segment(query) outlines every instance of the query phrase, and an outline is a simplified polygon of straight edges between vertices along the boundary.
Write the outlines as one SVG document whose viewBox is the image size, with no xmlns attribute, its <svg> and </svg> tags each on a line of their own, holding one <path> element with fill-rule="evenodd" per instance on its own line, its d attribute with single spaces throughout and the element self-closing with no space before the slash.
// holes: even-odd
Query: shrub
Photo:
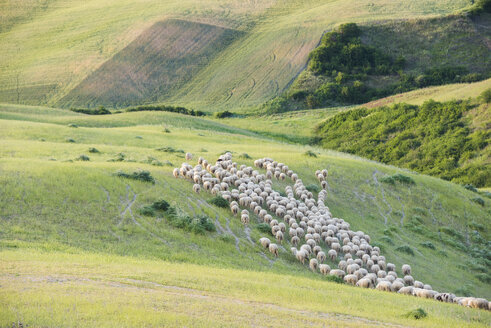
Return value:
<svg viewBox="0 0 491 328">
<path fill-rule="evenodd" d="M 66 142 L 71 143 L 75 143 L 76 141 L 72 138 L 68 138 L 67 137 Z"/>
<path fill-rule="evenodd" d="M 116 158 L 108 160 L 110 162 L 121 162 L 125 160 L 126 156 L 125 154 L 121 152 L 116 155 Z"/>
<path fill-rule="evenodd" d="M 177 209 L 171 206 L 166 213 L 166 217 L 171 225 L 178 228 L 197 234 L 204 234 L 206 231 L 211 232 L 216 231 L 216 228 L 212 220 L 208 216 L 204 215 L 200 215 L 192 217 Z"/>
<path fill-rule="evenodd" d="M 170 207 L 169 203 L 166 200 L 162 199 L 161 200 L 155 201 L 151 206 L 153 209 L 161 211 L 167 211 Z"/>
<path fill-rule="evenodd" d="M 126 109 L 127 112 L 148 111 L 162 111 L 176 113 L 193 116 L 204 116 L 207 114 L 201 111 L 196 111 L 182 107 L 178 106 L 159 105 L 155 105 L 153 106 L 143 106 L 131 107 Z"/>
<path fill-rule="evenodd" d="M 162 147 L 155 150 L 169 153 L 185 153 L 184 150 L 179 149 L 177 150 L 170 146 L 165 146 L 167 147 Z"/>
<path fill-rule="evenodd" d="M 83 154 L 81 155 L 75 160 L 80 161 L 90 161 L 90 158 L 86 155 Z"/>
<path fill-rule="evenodd" d="M 422 319 L 427 317 L 428 315 L 425 311 L 425 310 L 421 308 L 417 308 L 417 309 L 409 311 L 409 312 L 405 314 L 405 317 L 408 318 L 412 318 L 417 320 Z"/>
<path fill-rule="evenodd" d="M 242 153 L 244 154 L 239 155 L 239 158 L 246 159 L 251 159 L 251 156 L 246 153 Z"/>
<path fill-rule="evenodd" d="M 464 187 L 466 189 L 474 192 L 478 192 L 478 190 L 471 184 L 465 184 Z"/>
<path fill-rule="evenodd" d="M 386 243 L 390 245 L 394 245 L 394 243 L 391 238 L 387 237 L 388 236 L 384 236 L 380 238 L 381 241 Z"/>
<path fill-rule="evenodd" d="M 151 206 L 144 206 L 139 209 L 140 214 L 146 216 L 155 216 L 155 209 Z"/>
<path fill-rule="evenodd" d="M 480 94 L 479 99 L 484 103 L 489 104 L 491 101 L 491 88 L 488 88 Z"/>
<path fill-rule="evenodd" d="M 421 243 L 421 247 L 422 246 L 426 248 L 430 248 L 429 249 L 435 250 L 436 248 L 433 243 L 432 243 L 428 241 L 429 242 L 425 242 Z"/>
<path fill-rule="evenodd" d="M 164 163 L 161 162 L 157 159 L 153 157 L 149 156 L 148 156 L 146 160 L 142 161 L 142 163 L 149 164 L 155 166 L 164 166 Z"/>
<path fill-rule="evenodd" d="M 341 278 L 337 276 L 333 275 L 328 275 L 326 278 L 327 281 L 334 282 L 340 284 L 344 284 L 344 280 Z"/>
<path fill-rule="evenodd" d="M 142 170 L 138 170 L 130 174 L 119 171 L 116 174 L 116 176 L 129 179 L 138 180 L 144 182 L 151 182 L 153 185 L 155 182 L 155 180 L 151 175 L 149 171 Z"/>
<path fill-rule="evenodd" d="M 256 224 L 255 227 L 256 229 L 264 233 L 269 234 L 271 235 L 272 233 L 270 225 L 266 223 L 258 223 L 260 224 Z"/>
<path fill-rule="evenodd" d="M 482 206 L 485 206 L 485 203 L 483 199 L 479 197 L 475 197 L 477 198 L 473 198 L 470 200 Z"/>
<path fill-rule="evenodd" d="M 226 118 L 234 117 L 234 114 L 232 112 L 225 110 L 227 111 L 216 112 L 214 115 L 214 117 L 221 119 Z"/>
<path fill-rule="evenodd" d="M 409 255 L 414 256 L 414 252 L 411 247 L 407 245 L 402 245 L 404 246 L 400 246 L 395 249 L 397 251 L 405 253 Z"/>
<path fill-rule="evenodd" d="M 311 192 L 315 192 L 318 193 L 320 191 L 320 187 L 316 184 L 310 184 L 306 186 L 306 189 Z"/>
<path fill-rule="evenodd" d="M 78 125 L 71 123 L 67 125 L 69 126 L 68 127 L 74 128 L 78 128 Z"/>
<path fill-rule="evenodd" d="M 309 150 L 305 152 L 304 155 L 309 156 L 307 157 L 312 157 L 316 158 L 317 156 L 313 151 Z"/>
<path fill-rule="evenodd" d="M 90 147 L 88 151 L 90 152 L 88 153 L 99 153 L 101 152 L 97 149 L 93 147 Z"/>
<path fill-rule="evenodd" d="M 170 129 L 166 128 L 164 130 L 165 133 L 171 133 Z"/>
<path fill-rule="evenodd" d="M 398 173 L 391 176 L 384 177 L 380 179 L 381 182 L 386 183 L 393 184 L 393 185 L 397 182 L 404 184 L 414 185 L 415 184 L 414 180 L 410 177 Z"/>
<path fill-rule="evenodd" d="M 96 109 L 92 109 L 84 108 L 86 109 L 78 108 L 71 108 L 70 110 L 74 112 L 81 113 L 89 115 L 107 115 L 112 113 L 103 106 L 100 106 Z"/>
<path fill-rule="evenodd" d="M 228 201 L 224 199 L 224 198 L 220 196 L 217 196 L 213 198 L 209 200 L 208 199 L 208 204 L 209 203 L 218 207 L 223 208 L 227 208 L 229 203 L 228 202 Z"/>
</svg>

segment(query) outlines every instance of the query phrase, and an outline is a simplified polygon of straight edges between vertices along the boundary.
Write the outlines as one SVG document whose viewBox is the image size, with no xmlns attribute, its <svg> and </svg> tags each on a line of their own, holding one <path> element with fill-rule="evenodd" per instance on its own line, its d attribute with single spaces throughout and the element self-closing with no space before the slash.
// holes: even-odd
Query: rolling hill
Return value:
<svg viewBox="0 0 491 328">
<path fill-rule="evenodd" d="M 156 284 L 197 289 L 189 292 L 201 294 L 209 289 L 217 297 L 234 294 L 227 285 L 240 284 L 224 277 L 214 286 L 204 282 L 188 287 L 181 278 L 163 279 L 170 271 L 161 266 L 178 264 L 192 275 L 210 270 L 223 270 L 225 276 L 243 277 L 245 286 L 253 288 L 251 274 L 267 274 L 275 281 L 279 276 L 305 280 L 290 291 L 291 295 L 298 295 L 302 284 L 325 284 L 327 296 L 337 290 L 344 297 L 374 297 L 380 302 L 395 303 L 387 315 L 360 309 L 363 305 L 348 307 L 332 300 L 309 303 L 308 309 L 326 308 L 329 314 L 314 320 L 336 319 L 334 311 L 363 319 L 347 317 L 347 325 L 383 317 L 384 322 L 414 325 L 414 319 L 402 319 L 402 314 L 421 305 L 429 312 L 430 318 L 425 324 L 447 320 L 449 326 L 486 325 L 491 320 L 488 313 L 449 305 L 392 295 L 379 298 L 377 291 L 361 291 L 327 282 L 294 259 L 285 248 L 277 259 L 262 250 L 256 241 L 263 235 L 254 216 L 248 228 L 226 210 L 207 203 L 213 196 L 207 193 L 193 194 L 191 183 L 172 177 L 172 168 L 184 161 L 181 149 L 212 160 L 225 151 L 232 151 L 238 162 L 252 164 L 252 159 L 269 156 L 286 163 L 299 174 L 306 184 L 315 184 L 314 170 L 329 168 L 329 190 L 327 204 L 336 216 L 348 219 L 354 230 L 370 231 L 374 245 L 379 245 L 389 261 L 396 264 L 411 263 L 416 278 L 431 284 L 434 288 L 490 298 L 487 278 L 485 249 L 489 238 L 489 199 L 483 199 L 484 207 L 473 201 L 476 194 L 458 185 L 337 152 L 277 142 L 251 132 L 204 119 L 163 112 L 138 112 L 96 116 L 80 114 L 58 109 L 3 104 L 0 108 L 0 159 L 2 191 L 0 195 L 1 237 L 0 242 L 3 278 L 8 288 L 3 295 L 8 305 L 0 313 L 0 321 L 6 324 L 13 319 L 32 324 L 36 322 L 55 325 L 66 319 L 66 306 L 78 305 L 68 316 L 73 320 L 83 313 L 87 325 L 101 321 L 100 315 L 112 312 L 116 321 L 131 317 L 130 322 L 159 321 L 138 312 L 139 305 L 129 305 L 124 313 L 114 309 L 119 306 L 104 297 L 117 284 L 141 286 L 123 297 L 144 299 L 141 293 L 154 293 L 160 299 L 167 297 Z M 191 216 L 204 214 L 215 224 L 216 233 L 194 234 L 172 226 L 165 215 L 147 216 L 142 209 L 162 198 Z M 306 310 L 304 305 L 287 305 L 272 295 L 286 287 L 282 283 L 260 298 L 245 294 L 235 294 L 242 300 L 256 300 L 259 308 L 273 296 L 274 304 L 285 307 L 269 311 L 266 317 L 275 320 L 285 311 Z M 130 173 L 146 169 L 155 180 L 155 184 L 118 177 L 118 172 Z M 124 274 L 115 274 L 107 263 L 96 276 L 87 270 L 101 261 L 117 262 L 120 268 L 132 268 Z M 414 179 L 415 185 L 391 185 L 382 181 L 397 172 Z M 97 310 L 75 295 L 89 291 L 94 299 L 107 304 Z M 155 276 L 130 272 L 140 266 L 131 261 L 148 261 L 144 266 L 155 267 Z M 18 284 L 28 284 L 32 289 L 10 293 Z M 60 294 L 60 301 L 52 305 L 44 300 Z M 209 320 L 226 325 L 228 319 L 221 317 Z M 46 311 L 32 313 L 32 306 L 42 306 Z M 20 273 L 19 280 L 13 280 L 9 272 Z M 75 294 L 61 296 L 66 287 Z M 284 188 L 285 183 L 275 182 L 274 188 Z M 158 320 L 179 320 L 167 315 Z M 317 157 L 304 155 L 310 149 Z M 194 298 L 189 303 L 201 307 Z M 39 272 L 28 278 L 26 272 Z M 52 257 L 52 262 L 45 262 L 45 256 Z M 99 282 L 94 286 L 89 275 Z M 245 309 L 240 303 L 235 310 Z"/>
<path fill-rule="evenodd" d="M 183 86 L 168 96 L 166 102 L 184 105 L 199 109 L 217 110 L 221 108 L 248 108 L 256 106 L 281 93 L 305 66 L 308 54 L 317 44 L 323 32 L 338 24 L 350 21 L 359 23 L 387 19 L 426 17 L 453 13 L 470 5 L 467 0 L 412 1 L 386 1 L 368 2 L 360 5 L 358 1 L 253 1 L 247 2 L 230 0 L 220 3 L 213 1 L 169 1 L 164 4 L 155 0 L 142 2 L 109 0 L 101 1 L 57 1 L 53 0 L 37 11 L 18 10 L 6 4 L 9 28 L 0 33 L 0 86 L 0 101 L 38 105 L 70 105 L 61 100 L 79 86 L 81 92 L 87 80 L 107 63 L 118 58 L 117 54 L 141 36 L 156 23 L 172 18 L 211 25 L 245 32 L 244 36 L 218 53 Z M 25 7 L 34 2 L 24 0 Z"/>
</svg>

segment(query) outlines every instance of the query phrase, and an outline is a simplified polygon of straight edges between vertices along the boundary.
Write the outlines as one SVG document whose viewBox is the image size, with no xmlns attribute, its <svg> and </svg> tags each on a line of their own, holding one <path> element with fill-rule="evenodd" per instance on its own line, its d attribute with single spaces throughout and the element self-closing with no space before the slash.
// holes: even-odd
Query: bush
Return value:
<svg viewBox="0 0 491 328">
<path fill-rule="evenodd" d="M 479 197 L 475 197 L 477 198 L 473 198 L 470 200 L 482 206 L 485 206 L 485 203 L 483 199 Z"/>
<path fill-rule="evenodd" d="M 121 162 L 125 160 L 126 156 L 125 154 L 121 152 L 116 155 L 116 158 L 108 160 L 110 162 Z"/>
<path fill-rule="evenodd" d="M 270 225 L 266 223 L 260 223 L 256 225 L 255 224 L 255 228 L 261 232 L 272 235 L 272 231 Z"/>
<path fill-rule="evenodd" d="M 394 245 L 394 243 L 391 238 L 387 237 L 388 236 L 384 236 L 380 238 L 380 241 L 384 242 L 390 245 Z"/>
<path fill-rule="evenodd" d="M 436 250 L 436 248 L 433 243 L 432 243 L 428 241 L 429 242 L 425 242 L 421 243 L 421 247 L 422 246 L 426 248 L 433 249 L 431 250 Z"/>
<path fill-rule="evenodd" d="M 213 223 L 212 219 L 205 215 L 200 215 L 192 217 L 179 210 L 177 210 L 173 207 L 170 207 L 166 213 L 166 217 L 171 225 L 178 228 L 197 234 L 203 234 L 207 231 L 212 232 L 216 231 L 216 227 Z"/>
<path fill-rule="evenodd" d="M 218 207 L 223 208 L 227 208 L 229 203 L 228 202 L 228 201 L 224 199 L 224 198 L 220 196 L 217 196 L 213 198 L 209 200 L 208 199 L 208 204 L 209 203 Z"/>
<path fill-rule="evenodd" d="M 417 309 L 410 311 L 406 314 L 405 315 L 406 318 L 412 318 L 417 320 L 422 319 L 427 317 L 428 315 L 425 311 L 425 310 L 421 308 L 417 308 Z"/>
<path fill-rule="evenodd" d="M 304 155 L 309 156 L 307 157 L 312 157 L 316 158 L 317 156 L 313 151 L 309 150 L 305 152 Z"/>
<path fill-rule="evenodd" d="M 232 112 L 225 110 L 227 111 L 216 112 L 214 115 L 215 118 L 219 118 L 220 119 L 233 117 L 235 116 Z"/>
<path fill-rule="evenodd" d="M 466 189 L 474 192 L 478 192 L 478 190 L 471 184 L 465 184 L 464 187 Z"/>
<path fill-rule="evenodd" d="M 101 152 L 97 149 L 93 147 L 90 147 L 88 151 L 90 152 L 88 153 L 99 153 Z"/>
<path fill-rule="evenodd" d="M 153 209 L 161 211 L 167 211 L 170 207 L 169 203 L 166 200 L 162 199 L 161 200 L 155 201 L 151 206 Z"/>
<path fill-rule="evenodd" d="M 68 138 L 67 137 L 66 142 L 71 143 L 75 143 L 76 141 L 72 138 Z"/>
<path fill-rule="evenodd" d="M 154 106 L 143 106 L 131 107 L 126 109 L 127 112 L 148 111 L 162 111 L 176 113 L 193 116 L 204 116 L 207 114 L 201 111 L 196 111 L 182 107 L 178 106 L 156 105 Z"/>
<path fill-rule="evenodd" d="M 320 187 L 316 184 L 311 184 L 306 186 L 306 189 L 311 192 L 316 192 L 317 194 L 320 190 Z"/>
<path fill-rule="evenodd" d="M 75 160 L 80 161 L 90 161 L 90 158 L 86 155 L 83 154 L 81 155 Z"/>
<path fill-rule="evenodd" d="M 344 282 L 343 278 L 337 277 L 339 276 L 332 275 L 328 275 L 327 277 L 326 275 L 326 280 L 332 282 L 334 282 L 340 284 L 344 284 Z"/>
<path fill-rule="evenodd" d="M 395 249 L 397 251 L 405 253 L 409 255 L 414 256 L 414 252 L 411 247 L 407 245 L 402 245 L 404 246 L 400 246 Z"/>
<path fill-rule="evenodd" d="M 74 112 L 81 113 L 89 115 L 107 115 L 112 113 L 103 106 L 100 106 L 96 109 L 90 109 L 84 108 L 86 109 L 78 108 L 71 108 L 70 110 Z"/>
<path fill-rule="evenodd" d="M 398 173 L 391 176 L 381 178 L 380 182 L 392 184 L 394 185 L 397 182 L 399 182 L 403 184 L 414 185 L 415 183 L 415 181 L 410 177 Z"/>
<path fill-rule="evenodd" d="M 484 103 L 489 104 L 491 101 L 491 88 L 488 88 L 480 94 L 479 99 Z"/>
<path fill-rule="evenodd" d="M 155 180 L 151 175 L 149 171 L 141 170 L 139 170 L 129 174 L 119 171 L 116 174 L 116 176 L 129 179 L 138 180 L 144 182 L 150 182 L 155 185 Z"/>
<path fill-rule="evenodd" d="M 78 125 L 71 123 L 67 125 L 69 126 L 68 127 L 74 128 L 78 128 Z"/>
<path fill-rule="evenodd" d="M 144 206 L 139 209 L 140 214 L 146 216 L 155 216 L 155 209 L 151 206 Z"/>
<path fill-rule="evenodd" d="M 240 155 L 239 158 L 246 159 L 252 159 L 251 156 L 246 153 L 244 153 Z"/>
<path fill-rule="evenodd" d="M 169 153 L 185 153 L 184 150 L 179 149 L 177 150 L 170 146 L 165 146 L 167 147 L 162 147 L 155 150 Z"/>
</svg>

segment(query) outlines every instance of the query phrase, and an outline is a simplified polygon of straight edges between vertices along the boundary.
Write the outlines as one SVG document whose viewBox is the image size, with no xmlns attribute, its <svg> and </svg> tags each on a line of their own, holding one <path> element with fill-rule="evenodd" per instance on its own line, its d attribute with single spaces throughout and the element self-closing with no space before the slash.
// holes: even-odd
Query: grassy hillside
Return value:
<svg viewBox="0 0 491 328">
<path fill-rule="evenodd" d="M 489 103 L 478 103 L 469 101 L 440 103 L 430 100 L 419 106 L 403 104 L 369 109 L 361 108 L 339 114 L 327 120 L 316 129 L 324 147 L 355 154 L 401 167 L 406 167 L 424 173 L 433 175 L 462 184 L 472 184 L 480 187 L 491 186 L 491 155 L 489 145 L 491 138 L 489 127 L 491 123 L 489 115 Z"/>
<path fill-rule="evenodd" d="M 0 101 L 30 104 L 64 104 L 60 100 L 155 23 L 170 18 L 176 18 L 244 31 L 246 35 L 215 57 L 186 85 L 172 95 L 168 101 L 201 109 L 214 110 L 218 108 L 247 108 L 260 104 L 283 91 L 302 69 L 306 63 L 308 54 L 317 44 L 323 31 L 346 21 L 363 22 L 393 18 L 413 18 L 447 14 L 471 5 L 467 0 L 411 1 L 394 1 L 380 0 L 361 5 L 358 1 L 327 1 L 314 0 L 306 1 L 290 0 L 250 2 L 228 0 L 224 2 L 208 1 L 169 1 L 164 3 L 154 0 L 140 2 L 112 0 L 94 1 L 54 0 L 36 15 L 28 15 L 26 9 L 18 13 L 16 8 L 8 6 L 5 16 L 12 17 L 9 28 L 0 33 Z M 38 6 L 38 2 L 23 1 L 24 6 Z"/>
<path fill-rule="evenodd" d="M 110 256 L 72 250 L 68 253 L 51 251 L 45 252 L 25 250 L 1 250 L 0 299 L 0 325 L 11 327 L 13 322 L 32 327 L 59 326 L 98 327 L 160 327 L 164 326 L 219 327 L 263 326 L 274 327 L 297 326 L 323 327 L 327 326 L 350 327 L 394 326 L 401 327 L 485 327 L 491 325 L 491 314 L 487 311 L 478 310 L 400 295 L 354 288 L 312 278 L 266 272 L 252 272 L 247 270 L 168 262 L 159 260 L 146 260 L 130 257 Z M 429 314 L 426 318 L 418 320 L 404 316 L 410 311 L 421 307 Z"/>
<path fill-rule="evenodd" d="M 308 67 L 299 76 L 288 91 L 281 97 L 269 103 L 264 110 L 270 113 L 299 109 L 362 103 L 370 100 L 429 86 L 460 82 L 473 82 L 488 78 L 491 71 L 490 60 L 489 31 L 478 26 L 487 26 L 490 17 L 484 15 L 478 19 L 465 15 L 452 15 L 446 17 L 381 21 L 370 23 L 366 25 L 344 24 L 338 28 L 325 34 L 319 46 L 310 53 Z"/>
<path fill-rule="evenodd" d="M 120 107 L 163 100 L 186 83 L 221 50 L 225 48 L 240 35 L 238 31 L 211 25 L 180 20 L 167 20 L 156 23 L 146 30 L 132 42 L 83 81 L 65 97 L 60 102 L 67 106 L 80 107 L 92 107 L 103 105 L 107 107 Z"/>
<path fill-rule="evenodd" d="M 306 185 L 316 183 L 313 171 L 327 167 L 330 173 L 327 203 L 334 215 L 348 219 L 354 229 L 368 231 L 374 242 L 380 245 L 389 260 L 397 264 L 412 263 L 415 278 L 432 284 L 434 288 L 490 297 L 486 257 L 483 251 L 489 238 L 489 199 L 483 198 L 484 206 L 475 203 L 476 194 L 459 186 L 437 179 L 404 171 L 347 155 L 304 146 L 285 144 L 258 137 L 253 133 L 201 119 L 177 114 L 154 112 L 141 112 L 102 116 L 92 116 L 49 109 L 1 105 L 0 127 L 1 207 L 1 249 L 34 248 L 50 251 L 77 250 L 173 261 L 298 275 L 320 279 L 294 260 L 285 249 L 277 260 L 257 247 L 257 240 L 264 234 L 258 230 L 254 217 L 249 228 L 245 228 L 230 212 L 206 203 L 213 196 L 205 193 L 193 194 L 190 183 L 171 177 L 172 168 L 184 161 L 183 153 L 157 150 L 164 147 L 185 151 L 213 160 L 226 150 L 233 151 L 237 162 L 252 164 L 252 158 L 269 156 L 286 163 L 300 175 Z M 164 199 L 191 215 L 206 214 L 216 225 L 217 231 L 207 235 L 195 235 L 170 226 L 166 218 L 146 216 L 140 209 L 160 199 Z M 155 184 L 121 178 L 115 175 L 119 171 L 131 173 L 139 169 L 148 170 L 156 180 Z M 399 172 L 410 177 L 417 183 L 411 186 L 383 183 L 383 178 Z M 408 244 L 414 255 L 395 250 Z M 305 156 L 306 150 L 313 150 L 317 157 Z M 426 242 L 432 242 L 434 249 L 422 247 Z M 454 285 L 456 280 L 465 280 L 466 284 Z M 284 187 L 282 182 L 274 188 Z"/>
</svg>

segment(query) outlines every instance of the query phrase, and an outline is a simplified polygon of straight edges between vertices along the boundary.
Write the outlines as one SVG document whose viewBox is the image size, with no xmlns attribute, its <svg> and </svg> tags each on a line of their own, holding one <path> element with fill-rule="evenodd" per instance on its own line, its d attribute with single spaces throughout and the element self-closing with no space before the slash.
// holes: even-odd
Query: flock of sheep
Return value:
<svg viewBox="0 0 491 328">
<path fill-rule="evenodd" d="M 311 270 L 326 275 L 332 275 L 341 278 L 348 284 L 364 288 L 374 288 L 379 290 L 426 298 L 432 298 L 439 301 L 459 304 L 465 306 L 491 310 L 491 302 L 481 298 L 467 297 L 458 297 L 451 293 L 441 293 L 433 290 L 431 286 L 416 280 L 411 276 L 411 267 L 405 263 L 401 268 L 403 276 L 399 278 L 394 264 L 388 263 L 378 247 L 370 246 L 370 236 L 361 231 L 350 230 L 350 224 L 342 219 L 333 217 L 326 203 L 328 170 L 316 171 L 315 175 L 322 187 L 316 200 L 311 192 L 307 190 L 302 181 L 287 165 L 277 162 L 270 158 L 264 158 L 254 161 L 254 166 L 267 171 L 262 175 L 258 170 L 232 161 L 232 154 L 229 152 L 219 157 L 214 166 L 200 157 L 196 166 L 184 163 L 172 172 L 176 178 L 181 176 L 194 181 L 193 190 L 198 193 L 203 189 L 215 195 L 219 195 L 229 202 L 233 215 L 239 215 L 243 224 L 249 224 L 251 212 L 262 222 L 269 224 L 276 243 L 266 237 L 260 238 L 259 243 L 275 256 L 279 256 L 280 245 L 289 237 L 292 254 L 303 264 L 307 261 Z M 291 179 L 295 185 L 285 187 L 286 198 L 272 188 L 272 178 L 280 180 Z M 337 264 L 337 268 L 332 268 L 325 262 L 327 258 Z M 185 160 L 190 161 L 193 155 L 187 152 Z"/>
</svg>

